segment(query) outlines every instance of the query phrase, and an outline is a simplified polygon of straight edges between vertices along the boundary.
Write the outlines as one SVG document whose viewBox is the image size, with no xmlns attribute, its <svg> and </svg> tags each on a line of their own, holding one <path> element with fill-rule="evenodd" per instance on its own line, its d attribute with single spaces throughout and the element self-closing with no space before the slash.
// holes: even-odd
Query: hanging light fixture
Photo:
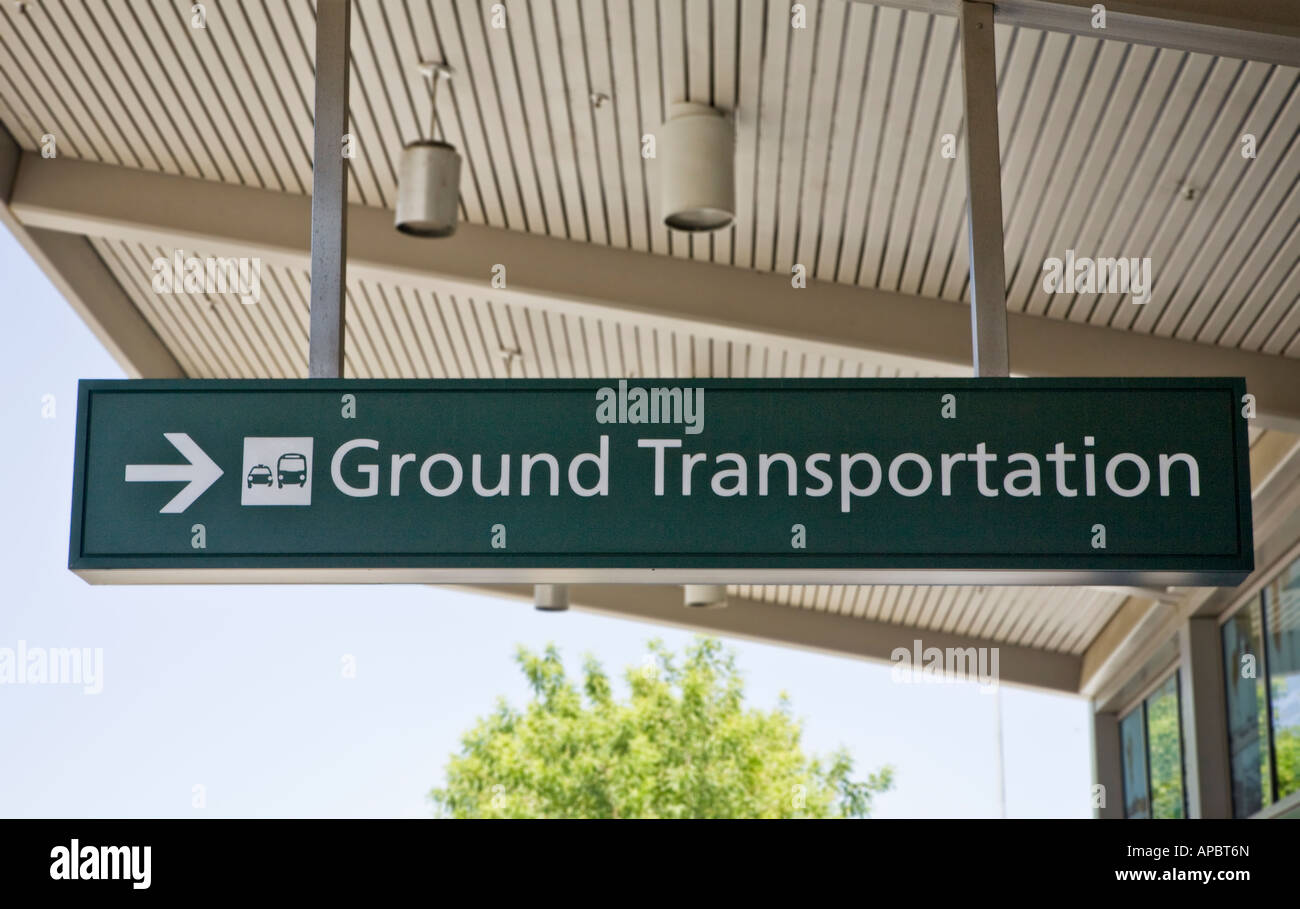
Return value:
<svg viewBox="0 0 1300 909">
<path fill-rule="evenodd" d="M 542 611 L 564 611 L 569 608 L 568 589 L 567 585 L 547 584 L 536 584 L 534 588 L 534 600 L 535 608 Z"/>
<path fill-rule="evenodd" d="M 670 105 L 669 120 L 661 126 L 658 147 L 658 158 L 660 162 L 661 210 L 664 223 L 672 229 L 690 232 L 714 231 L 728 227 L 733 223 L 735 214 L 734 161 L 734 130 L 731 118 L 707 105 L 696 103 L 677 103 Z"/>
<path fill-rule="evenodd" d="M 419 67 L 429 85 L 431 100 L 431 116 L 429 138 L 416 140 L 403 147 L 399 168 L 395 225 L 398 231 L 409 235 L 423 237 L 446 237 L 454 233 L 457 225 L 461 158 L 454 146 L 435 139 L 437 86 L 440 81 L 451 78 L 452 70 L 444 64 L 424 62 Z"/>
<path fill-rule="evenodd" d="M 684 602 L 687 607 L 706 608 L 721 607 L 726 605 L 727 589 L 725 585 L 684 585 Z"/>
</svg>

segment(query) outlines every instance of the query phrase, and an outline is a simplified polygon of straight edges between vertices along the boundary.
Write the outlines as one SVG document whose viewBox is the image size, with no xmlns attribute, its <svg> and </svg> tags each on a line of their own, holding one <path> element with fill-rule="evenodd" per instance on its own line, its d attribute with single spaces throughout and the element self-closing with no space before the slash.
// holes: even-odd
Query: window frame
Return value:
<svg viewBox="0 0 1300 909">
<path fill-rule="evenodd" d="M 1239 818 L 1263 818 L 1285 813 L 1300 805 L 1300 792 L 1292 793 L 1280 800 L 1277 796 L 1278 790 L 1272 698 L 1271 673 L 1268 655 L 1268 618 L 1265 606 L 1266 591 L 1281 575 L 1300 560 L 1300 541 L 1299 539 L 1250 584 L 1244 587 L 1241 595 L 1217 616 L 1220 650 L 1222 650 L 1223 627 L 1243 610 L 1253 606 L 1258 611 L 1261 633 L 1261 653 L 1257 655 L 1261 667 L 1265 694 L 1264 698 L 1266 713 L 1269 772 L 1267 798 L 1259 810 L 1247 815 L 1237 815 L 1234 801 L 1233 816 Z M 1228 667 L 1225 662 L 1221 684 L 1226 692 Z M 1230 730 L 1231 717 L 1227 715 L 1228 705 L 1225 698 L 1225 722 Z M 1229 763 L 1230 781 L 1233 770 L 1230 758 Z"/>
<path fill-rule="evenodd" d="M 1153 676 L 1154 680 L 1142 688 L 1139 693 L 1127 703 L 1124 709 L 1115 714 L 1117 724 L 1121 724 L 1135 712 L 1141 711 L 1144 768 L 1148 805 L 1148 819 L 1161 819 L 1154 816 L 1154 789 L 1151 776 L 1151 741 L 1147 711 L 1147 702 L 1155 692 L 1169 682 L 1171 678 L 1175 679 L 1174 691 L 1178 722 L 1179 769 L 1181 782 L 1180 789 L 1182 794 L 1183 818 L 1188 818 L 1188 782 L 1186 768 L 1185 736 L 1183 727 L 1181 670 L 1180 659 L 1176 656 L 1170 664 Z M 1141 819 L 1128 816 L 1128 794 L 1125 782 L 1127 776 L 1123 767 L 1123 751 L 1121 747 L 1121 793 L 1125 819 Z"/>
</svg>

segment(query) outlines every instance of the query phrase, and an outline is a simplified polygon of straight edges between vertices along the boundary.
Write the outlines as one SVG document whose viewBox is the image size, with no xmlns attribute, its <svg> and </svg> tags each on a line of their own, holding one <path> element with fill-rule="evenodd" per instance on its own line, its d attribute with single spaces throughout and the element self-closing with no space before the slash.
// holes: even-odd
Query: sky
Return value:
<svg viewBox="0 0 1300 909">
<path fill-rule="evenodd" d="M 123 378 L 122 371 L 12 237 L 0 227 L 1 378 L 0 513 L 0 647 L 102 649 L 102 692 L 88 695 L 77 685 L 0 684 L 0 817 L 432 817 L 428 791 L 438 785 L 462 734 L 502 696 L 521 706 L 529 693 L 513 659 L 516 646 L 558 645 L 573 675 L 589 653 L 614 672 L 642 663 L 648 641 L 657 637 L 679 652 L 693 637 L 688 631 L 578 612 L 542 613 L 527 604 L 429 586 L 91 586 L 66 570 L 78 378 Z M 749 705 L 771 709 L 783 691 L 803 724 L 805 749 L 816 754 L 847 747 L 861 775 L 890 763 L 895 769 L 895 788 L 877 799 L 874 817 L 999 817 L 996 716 L 998 697 L 968 684 L 894 683 L 889 665 L 727 639 L 737 653 Z M 1087 701 L 1005 686 L 1001 690 L 1006 814 L 1011 817 L 1089 817 L 1090 771 Z"/>
</svg>

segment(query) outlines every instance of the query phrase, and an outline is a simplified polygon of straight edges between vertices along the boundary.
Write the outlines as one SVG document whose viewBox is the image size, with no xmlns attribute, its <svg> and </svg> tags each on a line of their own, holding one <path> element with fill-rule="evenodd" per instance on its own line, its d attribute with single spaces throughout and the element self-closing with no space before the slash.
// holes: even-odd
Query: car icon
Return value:
<svg viewBox="0 0 1300 909">
<path fill-rule="evenodd" d="M 282 488 L 289 485 L 305 486 L 307 481 L 307 463 L 306 458 L 303 454 L 290 453 L 280 456 L 277 463 L 278 485 Z"/>
<path fill-rule="evenodd" d="M 268 466 L 259 464 L 253 467 L 250 471 L 247 478 L 247 484 L 250 489 L 255 485 L 274 486 L 274 480 L 272 472 Z"/>
</svg>

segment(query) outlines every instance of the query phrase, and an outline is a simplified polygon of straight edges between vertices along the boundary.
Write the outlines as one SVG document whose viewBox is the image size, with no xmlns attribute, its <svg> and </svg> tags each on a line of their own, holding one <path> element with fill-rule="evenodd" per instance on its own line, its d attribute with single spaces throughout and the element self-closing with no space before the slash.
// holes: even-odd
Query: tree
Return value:
<svg viewBox="0 0 1300 909">
<path fill-rule="evenodd" d="M 625 671 L 630 697 L 619 702 L 601 665 L 590 656 L 584 663 L 581 691 L 568 678 L 554 644 L 539 655 L 520 646 L 516 658 L 535 696 L 522 711 L 503 701 L 462 737 L 462 750 L 448 761 L 445 786 L 429 793 L 440 814 L 451 817 L 652 818 L 867 817 L 874 795 L 892 787 L 892 770 L 888 766 L 855 783 L 851 757 L 841 749 L 824 758 L 806 756 L 801 746 L 801 726 L 783 695 L 773 711 L 746 708 L 734 654 L 715 639 L 699 638 L 687 648 L 680 666 L 660 641 L 652 641 L 645 665 Z"/>
</svg>

